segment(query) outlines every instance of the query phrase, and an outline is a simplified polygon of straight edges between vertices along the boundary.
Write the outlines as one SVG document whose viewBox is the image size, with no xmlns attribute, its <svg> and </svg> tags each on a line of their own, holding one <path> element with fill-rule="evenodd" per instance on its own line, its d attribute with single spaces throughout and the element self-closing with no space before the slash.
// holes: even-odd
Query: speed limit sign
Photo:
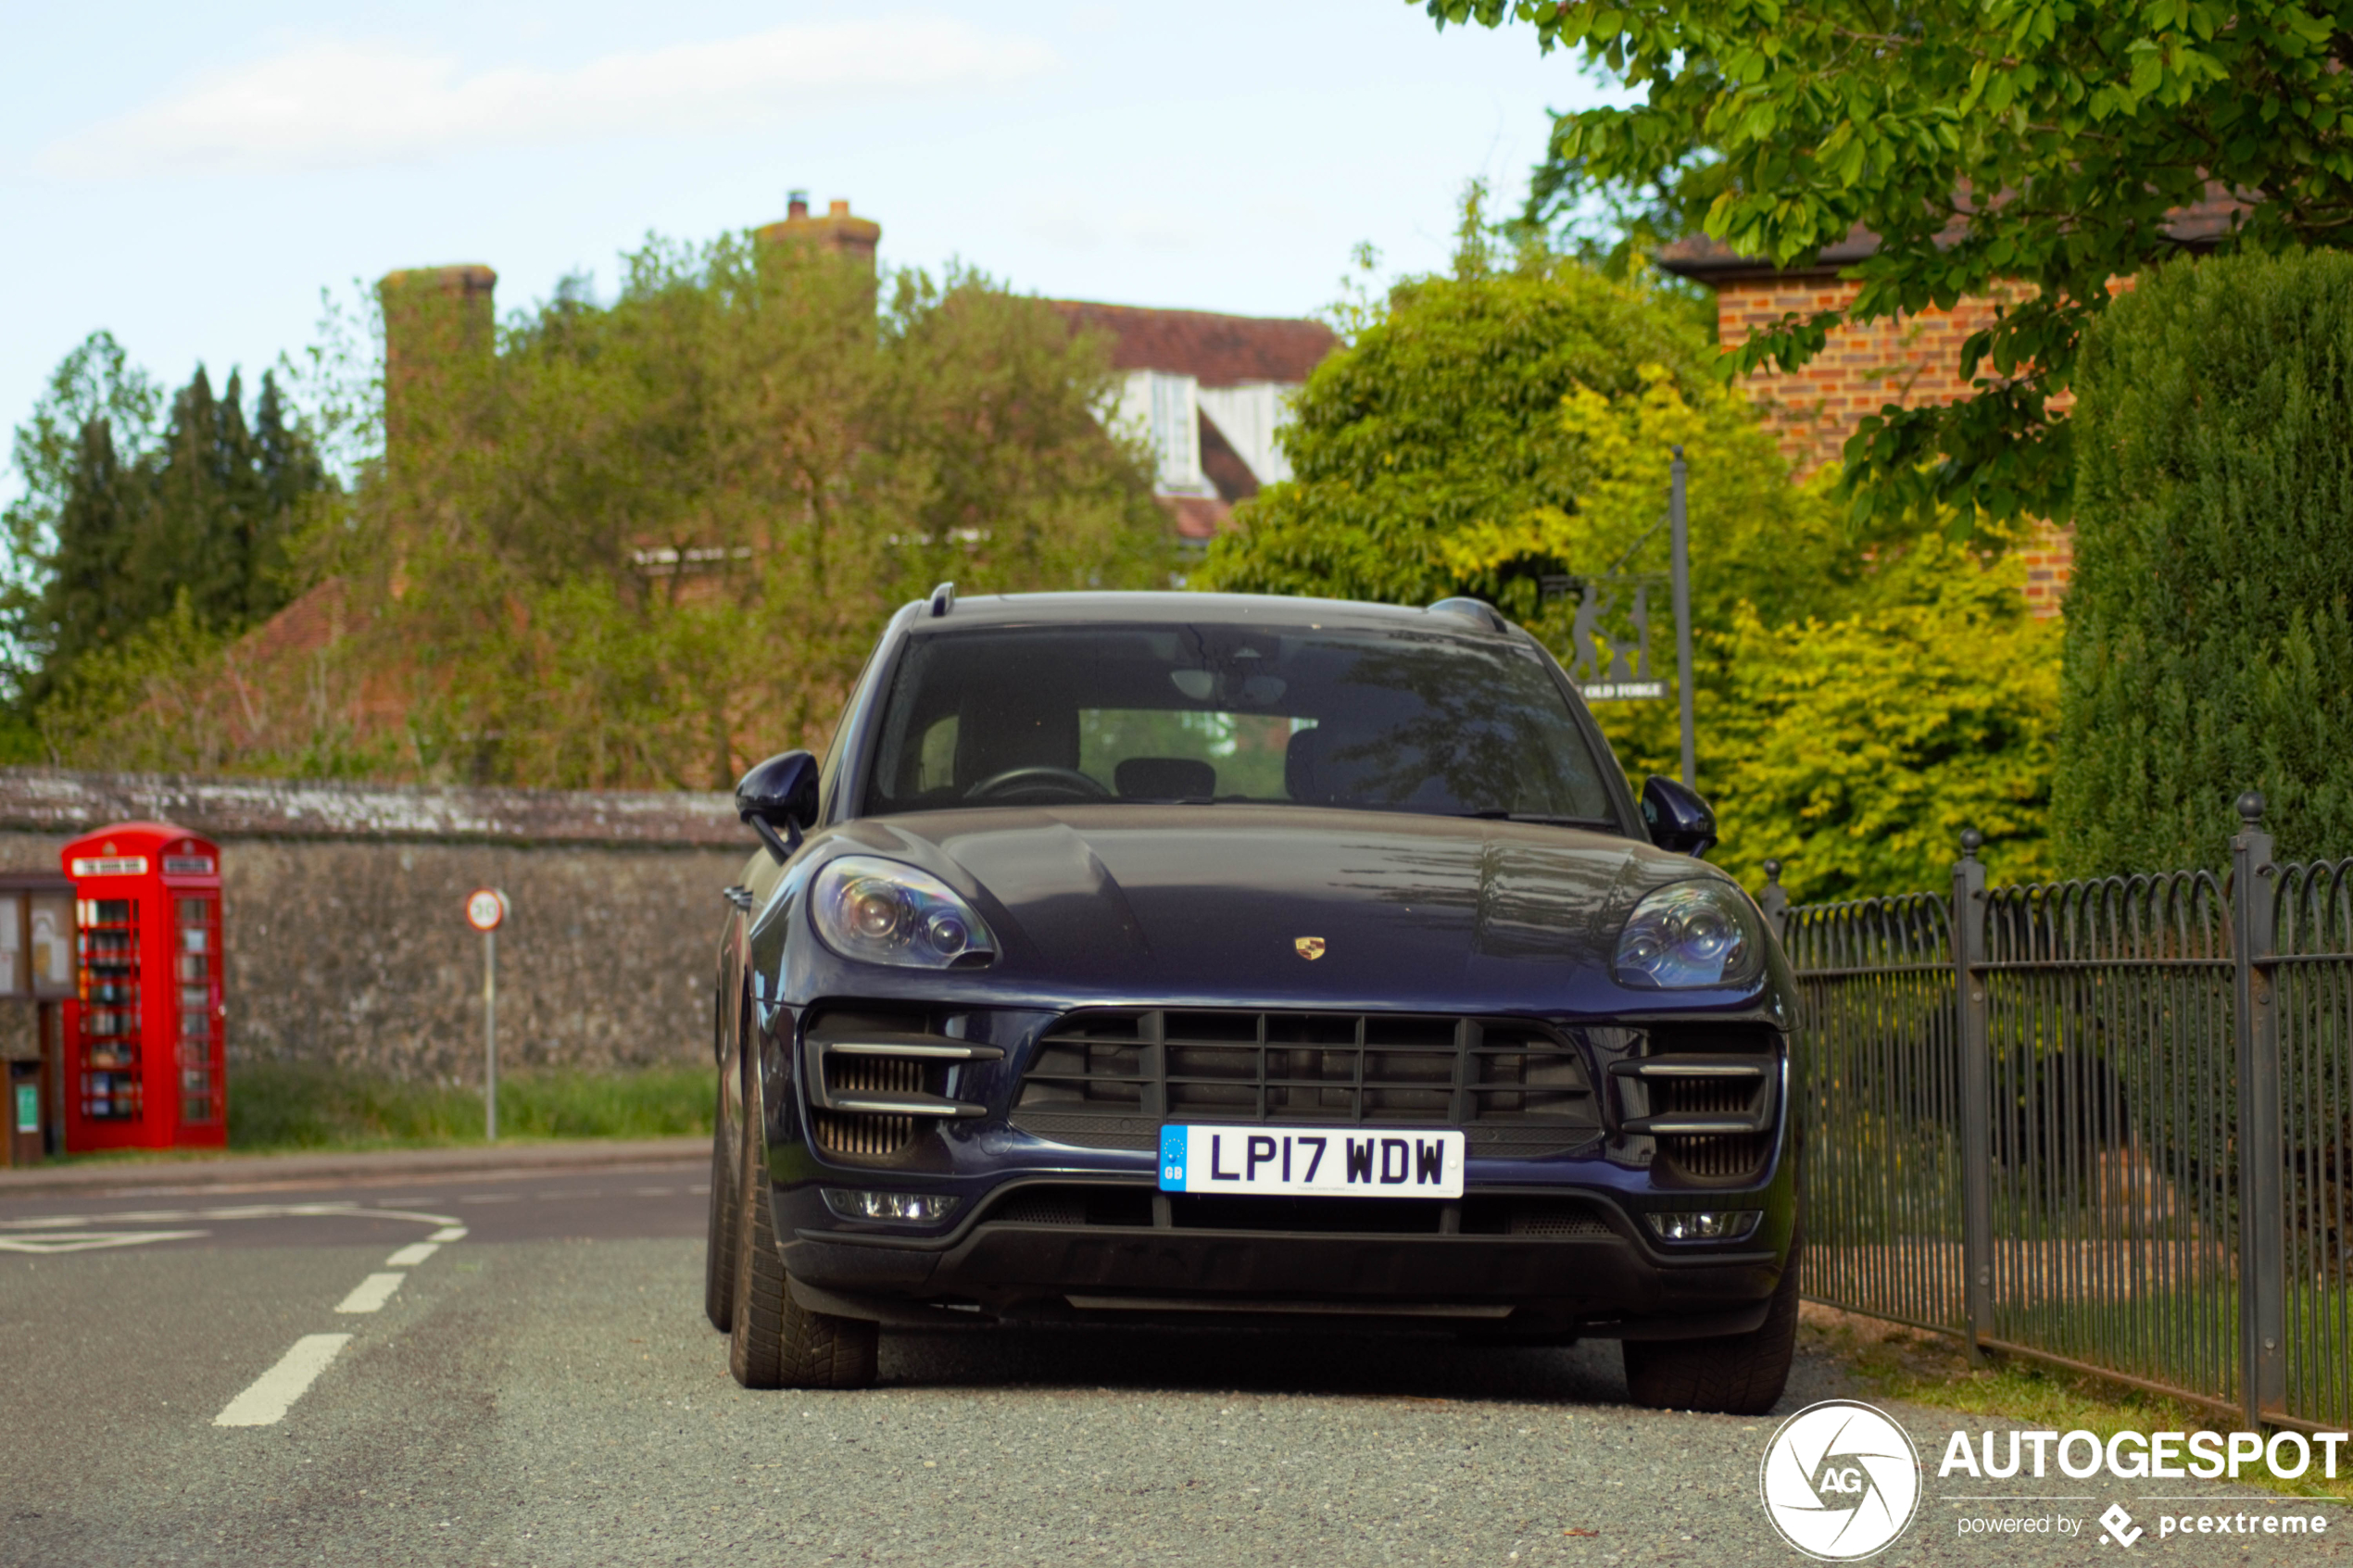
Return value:
<svg viewBox="0 0 2353 1568">
<path fill-rule="evenodd" d="M 508 908 L 504 895 L 496 889 L 481 888 L 471 894 L 466 901 L 466 917 L 470 924 L 478 931 L 487 933 L 496 929 L 503 922 Z"/>
</svg>

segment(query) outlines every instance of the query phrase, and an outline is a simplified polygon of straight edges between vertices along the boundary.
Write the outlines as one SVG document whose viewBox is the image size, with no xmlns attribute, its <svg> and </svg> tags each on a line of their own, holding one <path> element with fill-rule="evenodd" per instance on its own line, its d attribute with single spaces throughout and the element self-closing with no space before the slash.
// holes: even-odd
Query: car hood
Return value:
<svg viewBox="0 0 2353 1568">
<path fill-rule="evenodd" d="M 1722 876 L 1711 867 L 1613 834 L 1485 821 L 1302 808 L 1107 806 L 941 812 L 864 820 L 838 831 L 863 848 L 925 865 L 968 894 L 1000 936 L 1001 978 L 1084 997 L 1188 1001 L 1520 1011 L 1624 1006 L 1609 969 L 1620 926 L 1642 893 L 1668 881 Z"/>
</svg>

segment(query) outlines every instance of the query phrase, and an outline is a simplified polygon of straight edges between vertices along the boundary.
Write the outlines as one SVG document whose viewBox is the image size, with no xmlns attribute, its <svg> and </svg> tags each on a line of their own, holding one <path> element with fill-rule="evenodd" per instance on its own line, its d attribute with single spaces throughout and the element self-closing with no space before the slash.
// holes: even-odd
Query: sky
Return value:
<svg viewBox="0 0 2353 1568">
<path fill-rule="evenodd" d="M 837 197 L 882 225 L 882 263 L 934 269 L 959 258 L 1027 293 L 1261 315 L 1305 315 L 1335 299 L 1353 245 L 1370 241 L 1389 275 L 1442 266 L 1463 183 L 1481 175 L 1516 204 L 1555 110 L 1598 100 L 1568 57 L 1541 56 L 1529 28 L 1438 31 L 1419 7 L 1390 0 L 1191 0 L 1182 6 L 1061 3 L 871 5 L 363 0 L 327 8 L 288 0 L 222 0 L 202 6 L 130 0 L 111 6 L 14 6 L 0 76 L 0 426 L 21 422 L 62 355 L 101 327 L 163 383 L 243 365 L 248 376 L 317 339 L 323 288 L 342 296 L 393 268 L 478 260 L 497 269 L 501 314 L 548 297 L 565 274 L 585 271 L 610 298 L 621 253 L 651 232 L 696 240 L 783 217 L 787 190 L 806 189 L 817 211 Z"/>
</svg>

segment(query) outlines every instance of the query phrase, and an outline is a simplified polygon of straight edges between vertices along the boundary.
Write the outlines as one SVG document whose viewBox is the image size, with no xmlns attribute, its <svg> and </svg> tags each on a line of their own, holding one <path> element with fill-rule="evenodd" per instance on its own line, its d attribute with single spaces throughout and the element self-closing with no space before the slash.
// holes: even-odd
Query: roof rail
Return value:
<svg viewBox="0 0 2353 1568">
<path fill-rule="evenodd" d="M 937 584 L 929 596 L 928 613 L 931 618 L 945 618 L 953 608 L 955 597 L 955 588 L 952 581 Z"/>
<path fill-rule="evenodd" d="M 1427 607 L 1428 612 L 1453 614 L 1478 621 L 1500 633 L 1511 631 L 1510 623 L 1495 608 L 1484 601 L 1472 596 L 1458 596 L 1439 599 Z"/>
</svg>

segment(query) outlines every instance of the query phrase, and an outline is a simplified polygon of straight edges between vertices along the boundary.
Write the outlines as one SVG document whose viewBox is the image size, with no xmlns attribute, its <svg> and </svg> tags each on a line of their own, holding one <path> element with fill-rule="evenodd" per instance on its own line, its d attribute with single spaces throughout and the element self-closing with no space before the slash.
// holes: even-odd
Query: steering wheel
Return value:
<svg viewBox="0 0 2353 1568">
<path fill-rule="evenodd" d="M 1046 765 L 1015 767 L 979 782 L 965 792 L 966 799 L 992 799 L 1027 790 L 1036 790 L 1047 794 L 1050 798 L 1110 799 L 1110 790 L 1084 771 Z"/>
</svg>

